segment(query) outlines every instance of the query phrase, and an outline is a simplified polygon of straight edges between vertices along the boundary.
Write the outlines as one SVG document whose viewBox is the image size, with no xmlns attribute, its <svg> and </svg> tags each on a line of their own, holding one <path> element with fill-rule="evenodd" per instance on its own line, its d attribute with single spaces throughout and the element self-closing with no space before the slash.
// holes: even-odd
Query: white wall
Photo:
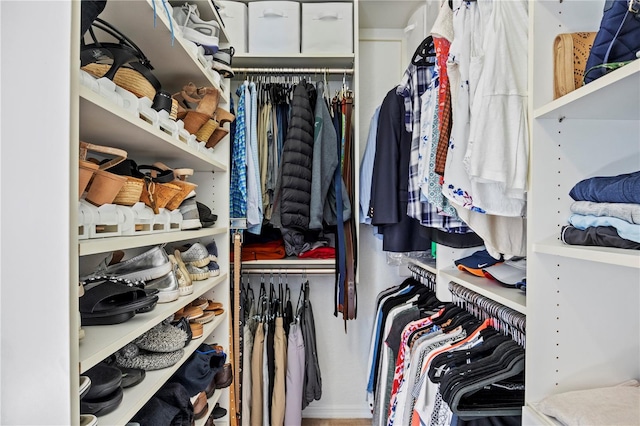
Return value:
<svg viewBox="0 0 640 426">
<path fill-rule="evenodd" d="M 71 1 L 1 1 L 0 6 L 2 113 L 1 138 L 2 142 L 0 203 L 2 226 L 0 262 L 2 266 L 0 274 L 2 296 L 0 313 L 1 333 L 1 424 L 60 425 L 72 424 L 71 410 L 78 405 L 71 398 L 71 379 L 77 379 L 70 364 L 70 287 L 71 219 L 69 193 L 74 174 L 70 169 L 70 109 Z"/>
</svg>

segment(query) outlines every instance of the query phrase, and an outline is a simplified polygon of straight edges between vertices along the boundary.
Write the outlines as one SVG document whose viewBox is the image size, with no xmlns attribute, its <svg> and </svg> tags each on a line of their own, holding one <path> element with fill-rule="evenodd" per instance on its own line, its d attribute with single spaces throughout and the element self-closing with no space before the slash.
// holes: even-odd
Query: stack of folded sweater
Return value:
<svg viewBox="0 0 640 426">
<path fill-rule="evenodd" d="M 616 176 L 594 177 L 581 181 L 574 186 L 569 194 L 574 201 L 570 207 L 572 214 L 569 219 L 569 225 L 562 228 L 561 238 L 564 243 L 574 245 L 604 246 L 640 250 L 640 171 L 627 174 L 621 174 Z"/>
</svg>

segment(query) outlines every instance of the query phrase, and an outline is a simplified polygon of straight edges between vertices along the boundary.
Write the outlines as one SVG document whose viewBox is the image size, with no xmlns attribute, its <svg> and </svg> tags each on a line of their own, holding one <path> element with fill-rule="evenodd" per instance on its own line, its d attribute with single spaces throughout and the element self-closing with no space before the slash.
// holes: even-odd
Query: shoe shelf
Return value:
<svg viewBox="0 0 640 426">
<path fill-rule="evenodd" d="M 195 426 L 203 426 L 205 425 L 215 406 L 219 401 L 222 395 L 223 389 L 216 389 L 213 394 L 208 400 L 208 407 L 206 415 L 199 419 L 195 421 Z M 219 424 L 220 421 L 224 421 L 228 416 L 226 415 L 220 419 L 216 419 L 216 423 Z"/>
<path fill-rule="evenodd" d="M 296 68 L 300 67 L 327 68 L 352 68 L 354 63 L 354 54 L 265 54 L 237 53 L 233 56 L 232 62 L 233 68 L 256 67 L 262 68 L 269 67 L 275 67 L 279 68 L 288 67 Z"/>
<path fill-rule="evenodd" d="M 158 304 L 152 311 L 136 315 L 128 321 L 120 324 L 97 326 L 84 326 L 85 336 L 80 342 L 79 349 L 80 373 L 83 373 L 123 347 L 130 342 L 200 296 L 214 288 L 228 279 L 226 272 L 218 276 L 201 281 L 193 282 L 194 291 L 191 295 L 181 297 L 173 302 Z M 207 337 L 219 322 L 215 322 L 223 316 L 222 315 L 215 318 L 213 322 L 204 325 L 205 330 L 203 335 Z M 104 424 L 125 424 L 126 422 L 107 422 Z M 208 332 L 206 327 L 211 327 Z"/>
<path fill-rule="evenodd" d="M 571 245 L 565 244 L 557 237 L 552 237 L 533 243 L 533 250 L 534 252 L 588 261 L 640 269 L 640 251 L 634 250 L 608 247 Z"/>
<path fill-rule="evenodd" d="M 180 241 L 195 239 L 199 239 L 212 236 L 224 234 L 228 232 L 228 228 L 217 226 L 207 228 L 151 234 L 136 236 L 121 236 L 102 238 L 83 240 L 79 241 L 79 256 L 83 256 L 133 248 L 151 246 Z"/>
<path fill-rule="evenodd" d="M 160 81 L 162 88 L 170 93 L 178 93 L 184 85 L 192 82 L 198 86 L 214 86 L 213 79 L 197 58 L 197 54 L 190 46 L 191 42 L 182 38 L 180 29 L 173 25 L 173 42 L 170 23 L 162 3 L 155 0 L 143 1 L 114 1 L 108 2 L 100 17 L 111 24 L 128 37 L 137 45 L 150 61 L 153 67 L 152 73 Z M 222 93 L 221 98 L 228 102 L 228 96 Z"/>
<path fill-rule="evenodd" d="M 458 270 L 454 265 L 449 267 L 438 270 L 438 276 L 447 281 L 451 281 L 470 289 L 514 310 L 526 315 L 526 297 L 525 293 L 515 288 L 506 287 L 488 278 L 478 277 L 463 271 Z"/>
<path fill-rule="evenodd" d="M 522 424 L 526 426 L 562 426 L 562 423 L 544 414 L 531 405 L 524 405 L 522 413 Z"/>
<path fill-rule="evenodd" d="M 534 110 L 534 118 L 547 119 L 572 118 L 576 119 L 613 120 L 639 120 L 640 112 L 638 108 L 638 101 L 640 97 L 640 59 L 620 68 L 541 107 Z"/>
<path fill-rule="evenodd" d="M 80 102 L 80 123 L 79 136 L 81 140 L 100 145 L 112 146 L 127 151 L 128 157 L 133 159 L 140 164 L 140 159 L 148 159 L 151 153 L 154 161 L 161 161 L 171 165 L 192 168 L 196 171 L 227 171 L 227 167 L 224 162 L 226 159 L 217 160 L 207 153 L 198 151 L 126 110 L 115 105 L 98 94 L 83 86 L 79 86 Z"/>
<path fill-rule="evenodd" d="M 135 415 L 155 394 L 169 379 L 200 345 L 204 341 L 204 337 L 192 340 L 184 349 L 184 355 L 177 363 L 170 367 L 158 370 L 151 371 L 147 371 L 144 380 L 137 385 L 124 390 L 124 396 L 121 404 L 116 410 L 106 415 L 99 417 L 99 423 L 106 425 L 126 425 Z M 209 323 L 204 325 L 204 329 L 203 336 L 209 336 L 225 319 L 228 313 L 224 312 Z"/>
</svg>

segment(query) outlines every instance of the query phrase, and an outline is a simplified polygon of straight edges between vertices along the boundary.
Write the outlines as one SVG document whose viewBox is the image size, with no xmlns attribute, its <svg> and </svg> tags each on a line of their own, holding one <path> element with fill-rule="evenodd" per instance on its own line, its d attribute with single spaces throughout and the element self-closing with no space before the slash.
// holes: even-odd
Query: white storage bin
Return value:
<svg viewBox="0 0 640 426">
<path fill-rule="evenodd" d="M 300 3 L 292 1 L 257 1 L 249 3 L 248 7 L 249 13 L 249 53 L 256 54 L 268 53 L 285 54 L 293 54 L 300 53 Z"/>
<path fill-rule="evenodd" d="M 247 32 L 248 8 L 246 4 L 238 1 L 216 1 L 220 8 L 219 12 L 225 25 L 225 30 L 229 37 L 231 46 L 233 46 L 236 53 L 247 53 Z"/>
<path fill-rule="evenodd" d="M 303 3 L 302 8 L 302 53 L 307 54 L 314 54 L 321 53 L 325 54 L 336 53 L 342 54 L 353 53 L 353 20 L 352 3 L 338 2 L 333 2 L 329 3 Z"/>
</svg>

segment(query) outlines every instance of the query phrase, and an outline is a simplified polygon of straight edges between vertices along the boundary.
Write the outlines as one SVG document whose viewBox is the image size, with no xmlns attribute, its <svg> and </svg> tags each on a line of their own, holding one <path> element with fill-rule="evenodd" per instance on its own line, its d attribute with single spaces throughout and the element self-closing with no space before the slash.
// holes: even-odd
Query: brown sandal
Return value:
<svg viewBox="0 0 640 426">
<path fill-rule="evenodd" d="M 229 130 L 225 129 L 221 127 L 218 127 L 213 133 L 208 140 L 206 144 L 206 148 L 213 148 L 225 137 L 229 134 Z"/>
<path fill-rule="evenodd" d="M 112 156 L 114 156 L 114 158 L 97 166 L 85 197 L 86 201 L 98 206 L 112 203 L 127 180 L 126 176 L 121 176 L 105 171 L 105 170 L 122 162 L 127 158 L 127 152 L 123 150 L 115 148 L 97 145 L 81 141 L 79 154 L 81 166 L 92 168 L 87 164 L 92 162 L 87 160 L 87 153 L 91 151 Z M 84 178 L 86 178 L 86 172 Z"/>
<path fill-rule="evenodd" d="M 213 118 L 218 106 L 220 95 L 220 90 L 215 87 L 197 87 L 192 83 L 187 84 L 189 85 L 184 86 L 182 92 L 173 96 L 179 103 L 182 102 L 183 106 L 189 108 L 183 111 L 179 111 L 177 117 L 183 119 L 185 130 L 192 134 L 196 134 L 209 120 Z M 192 105 L 196 105 L 194 110 Z"/>
</svg>

